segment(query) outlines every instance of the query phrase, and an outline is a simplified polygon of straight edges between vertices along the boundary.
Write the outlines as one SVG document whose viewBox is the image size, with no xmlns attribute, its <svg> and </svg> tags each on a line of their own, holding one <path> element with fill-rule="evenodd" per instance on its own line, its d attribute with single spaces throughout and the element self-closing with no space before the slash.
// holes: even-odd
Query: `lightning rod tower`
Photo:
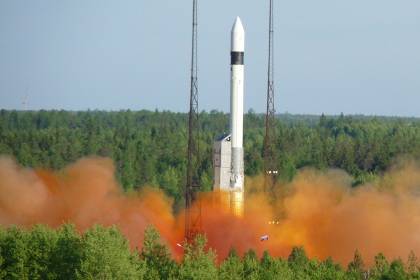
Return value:
<svg viewBox="0 0 420 280">
<path fill-rule="evenodd" d="M 268 64 L 267 94 L 267 99 L 265 123 L 264 154 L 265 188 L 266 191 L 272 190 L 276 181 L 276 176 L 278 175 L 277 160 L 275 144 L 276 138 L 275 107 L 274 99 L 275 101 L 274 78 L 274 11 L 273 0 L 269 0 L 269 41 Z"/>
<path fill-rule="evenodd" d="M 192 47 L 191 68 L 190 101 L 190 105 L 188 123 L 188 151 L 187 176 L 185 192 L 185 204 L 186 208 L 185 213 L 185 239 L 189 242 L 193 241 L 196 235 L 202 232 L 201 207 L 200 202 L 196 200 L 199 189 L 199 172 L 198 168 L 200 160 L 199 153 L 199 122 L 198 99 L 198 81 L 197 46 L 198 24 L 197 20 L 198 16 L 197 9 L 197 4 L 198 0 L 193 0 L 193 12 L 192 35 Z"/>
</svg>

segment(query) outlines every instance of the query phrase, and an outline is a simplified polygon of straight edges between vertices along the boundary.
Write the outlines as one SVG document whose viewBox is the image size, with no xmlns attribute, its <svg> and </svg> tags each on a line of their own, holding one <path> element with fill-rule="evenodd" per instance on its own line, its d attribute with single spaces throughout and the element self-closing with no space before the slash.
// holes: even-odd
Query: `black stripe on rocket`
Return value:
<svg viewBox="0 0 420 280">
<path fill-rule="evenodd" d="M 231 52 L 231 65 L 244 65 L 244 52 Z"/>
</svg>

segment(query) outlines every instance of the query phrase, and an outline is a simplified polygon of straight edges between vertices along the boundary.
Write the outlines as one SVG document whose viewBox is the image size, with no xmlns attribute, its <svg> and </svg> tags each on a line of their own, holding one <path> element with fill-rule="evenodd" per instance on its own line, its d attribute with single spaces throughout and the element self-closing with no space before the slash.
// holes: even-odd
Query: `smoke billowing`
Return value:
<svg viewBox="0 0 420 280">
<path fill-rule="evenodd" d="M 144 228 L 153 223 L 167 239 L 168 243 L 183 238 L 174 231 L 176 223 L 171 211 L 171 201 L 160 192 L 147 190 L 139 194 L 128 195 L 123 193 L 118 185 L 114 176 L 115 170 L 112 161 L 108 159 L 98 158 L 83 159 L 56 173 L 44 170 L 32 170 L 19 167 L 15 162 L 8 158 L 2 158 L 0 162 L 0 224 L 7 226 L 14 225 L 30 226 L 40 223 L 55 227 L 65 223 L 71 223 L 82 231 L 95 224 L 101 224 L 106 226 L 117 225 L 130 240 L 133 247 L 141 244 Z"/>
<path fill-rule="evenodd" d="M 304 246 L 310 256 L 322 259 L 330 256 L 344 264 L 351 260 L 357 248 L 368 262 L 380 251 L 390 258 L 406 257 L 412 249 L 416 254 L 420 254 L 420 166 L 413 162 L 406 162 L 393 168 L 375 183 L 351 189 L 351 178 L 343 172 L 334 170 L 322 173 L 314 170 L 302 170 L 290 184 L 277 187 L 278 193 L 267 198 L 260 190 L 262 178 L 248 179 L 244 218 L 236 218 L 220 207 L 218 194 L 205 194 L 201 196 L 204 229 L 211 245 L 222 259 L 232 246 L 242 253 L 251 248 L 260 253 L 268 249 L 272 255 L 287 256 L 292 246 Z M 175 217 L 172 212 L 172 201 L 157 190 L 147 189 L 135 194 L 124 194 L 115 179 L 113 162 L 109 159 L 97 158 L 83 159 L 58 172 L 22 168 L 9 158 L 0 158 L 0 224 L 4 226 L 14 225 L 29 226 L 40 223 L 56 227 L 64 223 L 73 223 L 81 232 L 94 224 L 117 225 L 129 239 L 133 247 L 140 247 L 145 227 L 153 223 L 175 254 L 179 253 L 176 243 L 183 240 L 183 212 Z M 269 241 L 260 242 L 260 236 L 269 234 Z M 273 220 L 280 223 L 269 224 Z"/>
</svg>

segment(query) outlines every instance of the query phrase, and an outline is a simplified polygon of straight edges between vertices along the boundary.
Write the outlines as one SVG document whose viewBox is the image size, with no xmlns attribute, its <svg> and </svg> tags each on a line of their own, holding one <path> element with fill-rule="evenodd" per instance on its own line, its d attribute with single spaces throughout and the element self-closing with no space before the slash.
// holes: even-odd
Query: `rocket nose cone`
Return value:
<svg viewBox="0 0 420 280">
<path fill-rule="evenodd" d="M 232 28 L 231 35 L 231 50 L 237 52 L 244 52 L 245 38 L 245 33 L 243 25 L 241 19 L 237 17 Z"/>
<path fill-rule="evenodd" d="M 232 28 L 232 33 L 244 33 L 244 28 L 241 20 L 239 16 L 236 19 Z"/>
</svg>

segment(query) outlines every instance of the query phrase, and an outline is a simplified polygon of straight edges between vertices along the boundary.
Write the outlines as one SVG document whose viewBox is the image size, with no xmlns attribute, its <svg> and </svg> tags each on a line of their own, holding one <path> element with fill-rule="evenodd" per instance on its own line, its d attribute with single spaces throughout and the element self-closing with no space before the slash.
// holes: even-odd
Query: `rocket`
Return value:
<svg viewBox="0 0 420 280">
<path fill-rule="evenodd" d="M 239 16 L 235 22 L 231 31 L 231 76 L 230 99 L 230 134 L 226 134 L 222 135 L 215 140 L 213 148 L 214 181 L 213 190 L 218 191 L 222 209 L 229 209 L 232 214 L 237 217 L 243 217 L 244 213 L 244 162 L 243 139 L 243 119 L 244 87 L 244 54 L 245 32 Z"/>
<path fill-rule="evenodd" d="M 244 162 L 243 139 L 244 88 L 244 62 L 245 40 L 245 32 L 241 21 L 239 17 L 237 17 L 233 26 L 231 33 L 231 93 L 230 123 L 231 129 L 231 168 L 230 187 L 232 191 L 243 191 L 244 187 Z"/>
</svg>

